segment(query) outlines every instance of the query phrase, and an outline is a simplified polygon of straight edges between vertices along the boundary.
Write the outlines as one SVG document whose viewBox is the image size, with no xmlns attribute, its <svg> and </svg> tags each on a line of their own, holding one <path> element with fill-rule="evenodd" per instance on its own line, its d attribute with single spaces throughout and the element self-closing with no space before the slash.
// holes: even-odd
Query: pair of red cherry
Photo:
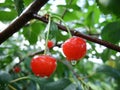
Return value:
<svg viewBox="0 0 120 90">
<path fill-rule="evenodd" d="M 31 64 L 32 72 L 36 75 L 41 77 L 45 77 L 45 76 L 49 77 L 55 70 L 57 65 L 56 60 L 54 57 L 47 55 L 41 55 L 37 56 L 34 56 L 36 57 L 32 58 Z M 84 39 L 83 41 L 83 39 L 79 37 L 75 37 L 75 36 L 67 40 L 62 44 L 62 48 L 63 52 L 65 55 L 68 61 L 76 60 L 77 61 L 83 57 L 84 55 L 85 57 L 86 51 L 86 43 Z M 54 45 L 52 41 L 49 41 L 48 44 L 48 48 L 54 47 L 52 46 Z"/>
</svg>

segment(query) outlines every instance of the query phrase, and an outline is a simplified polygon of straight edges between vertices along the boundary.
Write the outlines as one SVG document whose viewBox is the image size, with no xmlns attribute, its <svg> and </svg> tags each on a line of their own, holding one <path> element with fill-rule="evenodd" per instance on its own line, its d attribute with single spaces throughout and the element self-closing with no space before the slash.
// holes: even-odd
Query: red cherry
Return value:
<svg viewBox="0 0 120 90">
<path fill-rule="evenodd" d="M 20 67 L 16 66 L 15 66 L 13 70 L 15 71 L 13 72 L 19 73 L 21 71 Z"/>
<path fill-rule="evenodd" d="M 48 41 L 47 46 L 49 49 L 53 47 L 54 45 L 53 41 L 49 40 Z"/>
<path fill-rule="evenodd" d="M 56 64 L 56 59 L 54 57 L 47 55 L 41 55 L 33 57 L 31 63 L 31 67 L 32 71 L 36 76 L 45 77 L 45 76 L 50 77 L 51 74 L 54 73 L 55 69 L 56 71 L 57 62 Z"/>
<path fill-rule="evenodd" d="M 86 52 L 86 41 L 79 37 L 73 36 L 75 37 L 70 38 L 63 43 L 62 46 L 63 53 L 64 53 L 68 61 L 76 60 L 76 61 L 80 59 L 84 56 L 85 56 Z"/>
</svg>

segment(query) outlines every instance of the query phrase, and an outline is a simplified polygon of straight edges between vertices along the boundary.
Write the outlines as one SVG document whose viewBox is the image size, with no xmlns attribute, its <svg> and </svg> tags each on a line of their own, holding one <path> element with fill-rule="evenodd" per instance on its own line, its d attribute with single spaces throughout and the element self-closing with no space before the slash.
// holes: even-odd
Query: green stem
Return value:
<svg viewBox="0 0 120 90">
<path fill-rule="evenodd" d="M 83 82 L 85 81 L 80 78 L 77 79 L 80 80 L 80 81 L 83 86 L 84 90 L 92 90 L 92 88 L 85 82 Z M 86 88 L 88 89 L 85 89 Z"/>
<path fill-rule="evenodd" d="M 26 76 L 24 77 L 18 78 L 14 80 L 10 81 L 10 83 L 12 83 L 22 80 L 30 78 Z"/>
<path fill-rule="evenodd" d="M 56 18 L 63 22 L 63 23 L 65 26 L 68 32 L 70 39 L 72 36 L 70 30 L 67 26 L 63 19 L 60 17 L 56 15 L 52 15 L 53 18 Z"/>
<path fill-rule="evenodd" d="M 13 85 L 7 84 L 9 85 L 7 86 L 13 90 L 18 90 L 12 86 Z"/>
<path fill-rule="evenodd" d="M 50 28 L 51 20 L 51 16 L 49 16 L 49 19 L 48 24 L 46 28 L 47 34 L 46 38 L 45 45 L 44 55 L 46 55 L 47 51 L 47 47 L 49 36 Z"/>
</svg>

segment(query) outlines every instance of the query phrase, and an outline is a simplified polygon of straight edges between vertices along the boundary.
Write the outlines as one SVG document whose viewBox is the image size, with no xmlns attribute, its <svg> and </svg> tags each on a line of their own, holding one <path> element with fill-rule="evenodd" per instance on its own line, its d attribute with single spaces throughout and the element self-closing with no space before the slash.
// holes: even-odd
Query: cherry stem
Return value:
<svg viewBox="0 0 120 90">
<path fill-rule="evenodd" d="M 49 17 L 49 20 L 45 31 L 47 31 L 46 41 L 45 42 L 45 46 L 44 55 L 46 55 L 47 51 L 47 47 L 49 36 L 50 29 L 51 19 L 51 14 Z"/>
<path fill-rule="evenodd" d="M 30 78 L 27 76 L 24 77 L 18 78 L 14 80 L 10 81 L 10 83 L 13 83 L 21 80 L 28 79 Z"/>
<path fill-rule="evenodd" d="M 62 18 L 56 15 L 52 15 L 53 18 L 56 18 L 63 22 L 63 23 L 65 26 L 68 32 L 70 39 L 72 36 L 72 35 L 69 28 L 68 27 Z"/>
</svg>

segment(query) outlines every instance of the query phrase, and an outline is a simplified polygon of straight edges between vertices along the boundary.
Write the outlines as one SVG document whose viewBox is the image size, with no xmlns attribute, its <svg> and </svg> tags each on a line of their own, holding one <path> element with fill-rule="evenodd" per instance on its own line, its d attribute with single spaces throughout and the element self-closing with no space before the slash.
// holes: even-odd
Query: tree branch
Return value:
<svg viewBox="0 0 120 90">
<path fill-rule="evenodd" d="M 38 19 L 46 23 L 48 23 L 48 19 L 47 21 L 45 17 L 38 16 L 37 13 L 42 6 L 50 0 L 36 0 L 28 6 L 29 7 L 25 9 L 22 14 L 13 21 L 6 29 L 1 32 L 0 33 L 0 44 L 4 42 L 5 41 L 14 34 L 14 33 L 19 31 L 26 23 L 32 19 Z M 120 47 L 109 42 L 101 40 L 97 38 L 92 37 L 88 35 L 83 34 L 75 30 L 70 29 L 72 30 L 71 31 L 72 35 L 78 36 L 93 42 L 97 43 L 106 47 L 114 50 L 120 52 Z M 57 24 L 59 29 L 64 30 L 62 31 L 67 31 L 66 27 L 62 25 L 58 24 Z"/>
<path fill-rule="evenodd" d="M 72 35 L 81 37 L 87 40 L 97 43 L 106 47 L 113 50 L 120 52 L 120 47 L 111 43 L 97 38 L 93 37 L 92 37 L 88 35 L 83 34 L 75 30 L 71 29 L 70 30 L 72 34 Z M 44 22 L 47 23 L 48 23 L 48 20 L 44 17 L 34 14 L 34 18 Z M 64 26 L 60 24 L 58 24 L 56 23 L 59 29 L 63 30 L 61 31 L 66 31 L 67 33 L 67 28 Z"/>
<path fill-rule="evenodd" d="M 50 0 L 34 0 L 34 2 L 29 5 L 28 8 L 25 9 L 22 14 L 18 17 L 4 30 L 0 33 L 0 44 L 4 42 L 5 41 L 14 34 L 14 33 L 19 31 L 26 23 L 32 19 L 33 19 L 33 14 L 36 14 L 43 5 L 49 1 Z"/>
</svg>

